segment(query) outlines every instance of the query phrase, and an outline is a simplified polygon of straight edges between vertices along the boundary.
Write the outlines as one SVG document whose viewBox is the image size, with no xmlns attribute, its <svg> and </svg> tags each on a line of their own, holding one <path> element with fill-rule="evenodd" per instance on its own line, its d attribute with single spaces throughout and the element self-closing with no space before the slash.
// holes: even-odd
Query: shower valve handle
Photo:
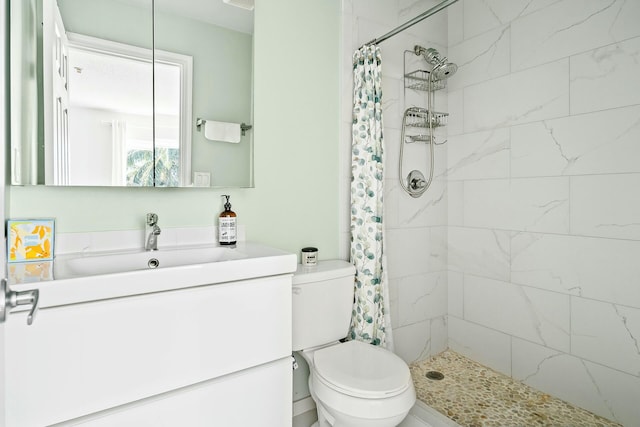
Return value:
<svg viewBox="0 0 640 427">
<path fill-rule="evenodd" d="M 411 181 L 410 185 L 412 189 L 418 189 L 423 188 L 426 184 L 426 183 L 423 179 L 419 179 L 415 178 Z"/>
<path fill-rule="evenodd" d="M 424 176 L 421 172 L 417 170 L 412 170 L 407 177 L 407 186 L 406 190 L 414 198 L 418 197 L 424 193 L 429 186 L 429 182 L 426 181 Z"/>
</svg>

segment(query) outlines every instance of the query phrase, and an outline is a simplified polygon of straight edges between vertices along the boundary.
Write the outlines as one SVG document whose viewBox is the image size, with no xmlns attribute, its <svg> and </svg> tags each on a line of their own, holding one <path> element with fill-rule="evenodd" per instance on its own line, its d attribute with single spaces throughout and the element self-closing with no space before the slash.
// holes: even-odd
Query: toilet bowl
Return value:
<svg viewBox="0 0 640 427">
<path fill-rule="evenodd" d="M 299 352 L 309 365 L 309 389 L 317 407 L 319 427 L 395 427 L 404 419 L 415 402 L 415 392 L 408 367 L 402 359 L 384 348 L 357 341 L 337 341 L 347 335 L 350 320 L 353 298 L 354 266 L 343 261 L 321 261 L 315 268 L 300 267 L 293 278 L 293 349 Z"/>
<path fill-rule="evenodd" d="M 309 389 L 318 409 L 320 427 L 329 426 L 356 426 L 389 427 L 397 426 L 405 417 L 415 402 L 415 393 L 408 368 L 404 361 L 388 350 L 357 341 L 349 341 L 344 343 L 339 343 L 319 349 L 299 352 L 310 366 Z"/>
</svg>

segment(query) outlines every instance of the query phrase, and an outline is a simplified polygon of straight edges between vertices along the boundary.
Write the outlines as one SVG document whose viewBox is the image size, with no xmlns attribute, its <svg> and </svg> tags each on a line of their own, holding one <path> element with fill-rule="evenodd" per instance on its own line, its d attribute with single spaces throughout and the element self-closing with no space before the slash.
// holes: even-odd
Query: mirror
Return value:
<svg viewBox="0 0 640 427">
<path fill-rule="evenodd" d="M 248 187 L 253 186 L 252 77 L 253 39 L 253 11 L 232 6 L 220 0 L 90 0 L 24 0 L 11 2 L 11 182 L 18 185 L 38 184 L 71 186 Z"/>
</svg>

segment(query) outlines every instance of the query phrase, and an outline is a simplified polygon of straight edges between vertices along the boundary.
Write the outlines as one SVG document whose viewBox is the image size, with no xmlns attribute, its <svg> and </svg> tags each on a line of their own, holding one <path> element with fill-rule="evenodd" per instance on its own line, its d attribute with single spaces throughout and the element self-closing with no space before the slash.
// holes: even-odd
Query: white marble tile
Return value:
<svg viewBox="0 0 640 427">
<path fill-rule="evenodd" d="M 435 355 L 440 353 L 448 348 L 448 327 L 447 316 L 446 315 L 436 318 L 430 320 L 431 324 L 431 355 Z"/>
<path fill-rule="evenodd" d="M 464 1 L 458 1 L 447 8 L 448 26 L 447 38 L 449 46 L 453 46 L 463 41 L 464 39 Z"/>
<path fill-rule="evenodd" d="M 569 178 L 550 178 L 504 179 L 469 181 L 465 181 L 464 196 L 464 222 L 465 226 L 527 231 L 536 231 L 558 233 L 569 233 Z"/>
<path fill-rule="evenodd" d="M 512 355 L 513 377 L 537 389 L 552 395 L 604 417 L 628 425 L 636 425 L 640 419 L 640 414 L 637 407 L 637 397 L 640 393 L 640 378 L 596 364 L 585 361 L 579 358 L 513 337 L 512 346 Z"/>
<path fill-rule="evenodd" d="M 512 30 L 512 70 L 518 70 L 545 63 L 618 41 L 640 35 L 640 29 L 637 23 L 640 18 L 640 3 L 632 1 L 563 0 L 555 3 L 515 21 L 511 24 Z"/>
<path fill-rule="evenodd" d="M 448 240 L 448 265 L 450 270 L 506 281 L 510 281 L 510 235 L 507 231 L 458 227 L 449 227 Z"/>
<path fill-rule="evenodd" d="M 414 107 L 427 108 L 427 100 L 424 91 L 409 88 L 405 88 L 404 93 L 404 105 L 405 109 L 410 107 Z M 413 67 L 408 70 L 414 70 Z"/>
<path fill-rule="evenodd" d="M 452 271 L 448 271 L 448 282 L 447 286 L 448 290 L 448 295 L 447 299 L 448 307 L 447 313 L 450 315 L 455 316 L 462 319 L 464 315 L 464 274 L 459 272 Z"/>
<path fill-rule="evenodd" d="M 448 32 L 447 27 L 448 22 L 447 9 L 437 13 L 410 27 L 405 31 L 418 37 L 423 43 L 430 44 L 437 44 L 443 46 L 447 46 L 447 36 Z M 435 0 L 399 0 L 399 23 L 403 23 L 407 22 L 437 5 L 441 1 Z"/>
<path fill-rule="evenodd" d="M 572 297 L 571 326 L 572 333 L 571 340 L 571 353 L 579 357 L 640 377 L 640 309 L 586 299 L 578 297 Z"/>
<path fill-rule="evenodd" d="M 398 219 L 400 227 L 413 227 L 447 225 L 447 204 L 446 181 L 441 179 L 434 179 L 429 187 L 422 196 L 418 198 L 414 198 L 401 189 L 398 199 L 399 207 L 399 212 Z"/>
<path fill-rule="evenodd" d="M 398 180 L 398 163 L 400 160 L 400 131 L 397 129 L 393 129 L 386 127 L 384 129 L 384 153 L 383 157 L 384 165 L 384 176 L 386 180 Z"/>
<path fill-rule="evenodd" d="M 448 212 L 448 225 L 457 226 L 464 226 L 464 181 L 448 181 L 447 186 Z"/>
<path fill-rule="evenodd" d="M 447 172 L 447 177 L 452 180 L 469 179 L 502 178 L 508 178 L 510 169 L 510 156 L 509 152 L 510 142 L 510 133 L 508 128 L 500 128 L 487 131 L 449 136 L 447 158 L 448 167 Z"/>
<path fill-rule="evenodd" d="M 558 61 L 504 76 L 464 88 L 464 131 L 469 132 L 531 122 L 541 120 L 565 116 L 569 114 L 569 62 L 566 58 Z"/>
<path fill-rule="evenodd" d="M 448 250 L 447 246 L 448 238 L 448 227 L 444 226 L 438 226 L 434 227 L 430 227 L 430 246 L 428 266 L 430 272 L 446 272 L 448 268 Z"/>
<path fill-rule="evenodd" d="M 391 25 L 378 22 L 368 17 L 359 14 L 354 11 L 355 26 L 354 24 L 355 31 L 354 42 L 354 50 L 366 43 L 386 33 L 393 27 Z M 397 16 L 395 13 L 393 16 Z"/>
<path fill-rule="evenodd" d="M 570 94 L 571 114 L 576 114 L 636 104 L 640 104 L 640 83 L 638 77 L 640 73 L 640 62 L 637 58 L 640 54 L 640 37 L 628 40 L 571 57 L 570 62 Z M 637 4 L 640 9 L 640 2 L 627 2 Z"/>
<path fill-rule="evenodd" d="M 443 144 L 436 144 L 434 147 L 434 179 L 440 178 L 444 179 L 446 178 L 447 162 L 448 142 Z M 446 132 L 440 134 L 436 133 L 436 140 L 441 141 L 447 138 Z"/>
<path fill-rule="evenodd" d="M 400 278 L 389 278 L 387 279 L 389 294 L 389 304 L 391 324 L 394 329 L 400 326 L 399 321 L 399 284 L 404 279 Z"/>
<path fill-rule="evenodd" d="M 402 99 L 403 81 L 399 79 L 388 77 L 384 75 L 382 77 L 382 92 L 383 124 L 385 129 L 391 128 L 396 129 L 401 129 L 402 125 L 402 117 L 404 110 L 403 101 Z"/>
<path fill-rule="evenodd" d="M 640 425 L 640 408 L 638 405 L 638 396 L 640 396 L 640 377 L 628 375 L 595 363 L 584 361 L 584 365 L 591 379 L 593 384 L 597 385 L 597 390 L 599 393 L 600 400 L 604 400 L 608 407 L 608 411 L 613 414 L 612 419 L 625 426 L 629 426 Z"/>
<path fill-rule="evenodd" d="M 400 327 L 446 315 L 447 311 L 447 277 L 446 272 L 438 272 L 406 277 L 396 279 L 397 284 L 398 302 L 397 306 L 398 314 L 398 321 L 397 325 Z"/>
<path fill-rule="evenodd" d="M 477 35 L 504 25 L 526 12 L 531 2 L 530 0 L 487 0 L 483 1 L 464 1 L 464 33 L 466 40 Z"/>
<path fill-rule="evenodd" d="M 467 275 L 464 281 L 464 318 L 469 321 L 518 337 L 541 344 L 548 347 L 567 352 L 570 348 L 569 322 L 570 318 L 570 296 L 494 280 Z"/>
<path fill-rule="evenodd" d="M 602 111 L 511 127 L 511 173 L 512 177 L 574 175 L 612 173 L 640 172 L 640 144 L 636 144 L 640 137 L 640 107 L 635 106 Z"/>
<path fill-rule="evenodd" d="M 386 179 L 384 187 L 384 225 L 386 230 L 396 229 L 399 228 L 399 198 L 404 190 L 402 189 L 398 180 L 396 179 Z"/>
<path fill-rule="evenodd" d="M 352 0 L 352 8 L 354 16 L 362 17 L 375 22 L 391 28 L 383 32 L 387 32 L 398 24 L 398 0 Z M 369 40 L 363 40 L 362 43 L 363 43 Z"/>
<path fill-rule="evenodd" d="M 393 329 L 393 337 L 396 354 L 409 364 L 415 361 L 423 360 L 431 355 L 430 321 L 427 320 L 402 327 Z"/>
<path fill-rule="evenodd" d="M 525 16 L 531 13 L 535 12 L 539 10 L 547 7 L 557 2 L 563 0 L 536 0 L 532 1 L 527 1 L 527 3 L 518 16 L 519 17 Z M 511 0 L 488 0 L 491 1 L 499 1 L 508 2 Z"/>
<path fill-rule="evenodd" d="M 394 229 L 388 230 L 386 234 L 387 242 L 388 269 L 389 277 L 402 277 L 421 274 L 429 272 L 429 256 L 431 249 L 430 228 L 410 228 L 408 229 Z"/>
<path fill-rule="evenodd" d="M 450 78 L 448 84 L 450 90 L 454 90 L 477 83 L 508 74 L 510 70 L 510 26 L 505 26 L 486 32 L 449 48 L 449 60 L 458 65 L 457 73 Z"/>
<path fill-rule="evenodd" d="M 398 164 L 399 160 L 400 130 L 391 128 L 385 126 L 383 135 L 384 145 L 384 155 L 383 159 L 384 163 L 384 171 L 385 179 L 398 179 Z"/>
<path fill-rule="evenodd" d="M 448 136 L 463 134 L 464 130 L 464 92 L 461 88 L 460 90 L 448 90 L 448 109 L 449 114 L 447 128 Z"/>
<path fill-rule="evenodd" d="M 640 187 L 640 174 L 630 174 L 582 176 L 571 177 L 571 234 L 640 240 L 640 198 L 637 191 Z"/>
<path fill-rule="evenodd" d="M 471 359 L 507 375 L 511 375 L 511 336 L 467 321 L 450 315 L 449 314 L 448 319 L 449 343 L 449 348 Z"/>
<path fill-rule="evenodd" d="M 511 282 L 573 295 L 640 308 L 640 288 L 637 283 L 640 272 L 640 242 L 625 240 L 524 233 L 514 233 L 511 242 Z"/>
</svg>

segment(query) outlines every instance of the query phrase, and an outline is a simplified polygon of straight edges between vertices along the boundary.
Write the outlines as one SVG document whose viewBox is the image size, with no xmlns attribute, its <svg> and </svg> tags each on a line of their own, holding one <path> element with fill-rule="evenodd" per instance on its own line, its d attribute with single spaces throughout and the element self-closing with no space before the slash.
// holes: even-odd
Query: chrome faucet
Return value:
<svg viewBox="0 0 640 427">
<path fill-rule="evenodd" d="M 161 228 L 157 225 L 158 219 L 157 214 L 153 213 L 148 213 L 146 217 L 145 236 L 145 251 L 156 251 L 157 249 L 158 237 L 161 233 Z"/>
</svg>

